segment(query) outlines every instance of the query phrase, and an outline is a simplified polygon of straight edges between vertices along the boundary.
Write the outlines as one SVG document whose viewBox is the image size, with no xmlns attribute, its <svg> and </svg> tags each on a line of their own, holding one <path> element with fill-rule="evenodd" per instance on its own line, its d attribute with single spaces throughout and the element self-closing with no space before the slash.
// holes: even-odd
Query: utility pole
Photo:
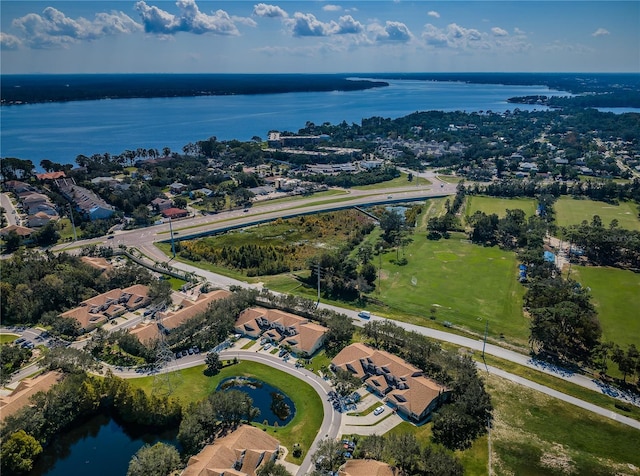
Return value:
<svg viewBox="0 0 640 476">
<path fill-rule="evenodd" d="M 72 223 L 73 235 L 74 242 L 77 241 L 77 236 L 76 231 L 73 214 L 73 210 L 70 203 L 69 204 L 70 214 L 70 218 Z"/>
<path fill-rule="evenodd" d="M 317 300 L 316 309 L 319 305 L 320 301 L 320 286 L 321 282 L 320 267 L 320 262 L 318 262 L 317 265 Z"/>
<path fill-rule="evenodd" d="M 378 251 L 379 251 L 379 259 L 378 278 L 378 295 L 380 295 L 381 289 L 381 264 L 382 252 L 382 248 L 380 247 Z"/>
<path fill-rule="evenodd" d="M 482 356 L 483 361 L 488 372 L 488 367 L 486 363 L 485 356 L 485 350 L 488 333 L 488 320 L 486 320 L 485 330 L 483 343 Z"/>
<path fill-rule="evenodd" d="M 175 258 L 176 255 L 175 250 L 174 233 L 173 235 L 172 222 L 171 217 L 169 217 L 170 233 L 171 238 L 172 258 Z"/>
</svg>

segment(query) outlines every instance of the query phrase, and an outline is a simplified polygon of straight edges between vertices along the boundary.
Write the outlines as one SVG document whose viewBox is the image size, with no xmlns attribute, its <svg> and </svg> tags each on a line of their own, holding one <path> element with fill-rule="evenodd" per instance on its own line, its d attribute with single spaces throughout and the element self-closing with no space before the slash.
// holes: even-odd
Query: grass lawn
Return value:
<svg viewBox="0 0 640 476">
<path fill-rule="evenodd" d="M 408 181 L 408 174 L 401 172 L 400 176 L 391 180 L 379 183 L 367 185 L 350 187 L 355 190 L 373 190 L 384 189 L 394 187 L 416 186 L 418 185 L 425 186 L 430 184 L 431 182 L 424 178 L 418 178 L 416 185 L 416 177 L 414 177 L 412 181 Z"/>
<path fill-rule="evenodd" d="M 451 175 L 442 175 L 438 174 L 438 178 L 443 181 L 449 183 L 458 183 L 464 180 L 464 177 L 457 176 Z"/>
<path fill-rule="evenodd" d="M 632 343 L 638 345 L 640 341 L 640 317 L 638 313 L 640 309 L 640 275 L 631 271 L 613 268 L 597 267 L 571 266 L 571 277 L 581 283 L 583 287 L 591 287 L 592 301 L 597 309 L 603 332 L 603 341 L 612 341 L 624 347 Z"/>
<path fill-rule="evenodd" d="M 517 261 L 514 253 L 506 252 L 494 247 L 483 247 L 466 242 L 464 234 L 454 233 L 449 240 L 430 241 L 422 234 L 415 234 L 413 242 L 404 250 L 409 263 L 402 267 L 391 262 L 397 257 L 395 251 L 382 255 L 382 281 L 378 290 L 374 290 L 370 296 L 385 303 L 392 315 L 397 312 L 421 316 L 420 325 L 428 322 L 431 306 L 437 306 L 436 316 L 437 322 L 450 321 L 453 325 L 463 327 L 480 334 L 484 333 L 486 323 L 489 319 L 489 334 L 496 338 L 502 333 L 508 339 L 520 344 L 526 344 L 528 337 L 528 322 L 522 313 L 522 299 L 525 289 L 517 280 Z"/>
<path fill-rule="evenodd" d="M 638 218 L 638 206 L 630 202 L 622 202 L 618 205 L 614 205 L 604 202 L 589 200 L 579 200 L 568 197 L 562 197 L 553 205 L 556 213 L 556 222 L 558 226 L 578 225 L 584 220 L 591 222 L 594 215 L 600 216 L 604 225 L 608 226 L 612 219 L 618 219 L 620 228 L 640 231 L 640 221 Z"/>
<path fill-rule="evenodd" d="M 169 280 L 171 287 L 172 290 L 177 291 L 185 284 L 188 282 L 179 278 L 171 277 L 170 276 Z"/>
<path fill-rule="evenodd" d="M 488 215 L 495 213 L 500 217 L 505 217 L 507 209 L 522 209 L 527 217 L 535 214 L 536 208 L 536 200 L 527 198 L 502 198 L 479 196 L 470 196 L 467 198 L 466 215 L 471 216 L 477 211 L 481 211 Z"/>
<path fill-rule="evenodd" d="M 629 427 L 498 377 L 490 375 L 486 380 L 488 390 L 491 394 L 494 407 L 494 418 L 491 440 L 493 451 L 493 470 L 496 475 L 558 475 L 562 474 L 599 475 L 640 474 L 640 453 L 638 447 L 640 431 Z"/>
<path fill-rule="evenodd" d="M 10 343 L 14 341 L 19 337 L 17 334 L 13 334 L 3 333 L 4 334 L 0 334 L 0 345 L 3 344 Z"/>
<path fill-rule="evenodd" d="M 215 390 L 219 383 L 226 378 L 236 376 L 254 377 L 267 383 L 279 389 L 293 400 L 296 410 L 295 416 L 286 426 L 280 427 L 265 426 L 254 422 L 254 426 L 266 429 L 267 432 L 279 440 L 281 444 L 291 449 L 294 443 L 300 443 L 301 447 L 305 450 L 300 458 L 294 458 L 290 451 L 287 460 L 296 464 L 300 464 L 317 433 L 323 420 L 322 400 L 310 385 L 283 372 L 255 362 L 241 361 L 240 363 L 223 368 L 218 375 L 209 378 L 203 374 L 204 365 L 179 371 L 179 386 L 172 396 L 180 400 L 183 406 L 191 402 L 200 401 Z M 135 388 L 141 388 L 148 393 L 152 392 L 153 382 L 153 376 L 126 380 Z"/>
<path fill-rule="evenodd" d="M 483 436 L 475 440 L 470 448 L 464 451 L 456 451 L 455 456 L 460 460 L 464 467 L 464 474 L 468 476 L 483 476 L 487 475 L 488 453 L 487 437 Z M 419 426 L 406 422 L 402 422 L 384 435 L 412 433 L 420 443 L 422 447 L 431 444 L 432 426 L 430 423 Z M 373 408 L 377 407 L 379 405 L 374 405 Z"/>
</svg>

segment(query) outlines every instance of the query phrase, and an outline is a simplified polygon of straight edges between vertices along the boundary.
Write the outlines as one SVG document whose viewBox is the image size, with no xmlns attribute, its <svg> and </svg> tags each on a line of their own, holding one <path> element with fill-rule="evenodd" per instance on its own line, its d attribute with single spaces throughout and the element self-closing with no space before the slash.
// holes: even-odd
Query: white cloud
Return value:
<svg viewBox="0 0 640 476">
<path fill-rule="evenodd" d="M 256 21 L 249 17 L 248 17 L 231 16 L 231 20 L 235 23 L 242 24 L 246 26 L 254 27 L 258 27 Z"/>
<path fill-rule="evenodd" d="M 599 28 L 590 36 L 597 37 L 609 35 L 610 35 L 610 32 L 607 30 L 603 28 Z"/>
<path fill-rule="evenodd" d="M 0 32 L 0 48 L 3 50 L 14 50 L 18 49 L 21 45 L 21 40 L 17 37 L 13 35 L 2 32 Z"/>
<path fill-rule="evenodd" d="M 501 28 L 497 27 L 493 27 L 492 29 L 491 27 L 491 31 L 494 36 L 501 37 L 508 36 L 508 32 L 505 30 Z"/>
<path fill-rule="evenodd" d="M 350 15 L 346 15 L 339 18 L 338 29 L 335 33 L 338 34 L 358 34 L 364 32 L 364 26 Z"/>
<path fill-rule="evenodd" d="M 374 32 L 375 40 L 379 42 L 392 42 L 405 43 L 410 41 L 413 37 L 408 27 L 403 22 L 390 21 L 386 21 L 384 27 L 380 25 L 373 25 L 369 28 Z"/>
<path fill-rule="evenodd" d="M 440 14 L 436 11 L 434 11 L 432 10 L 427 13 L 428 16 L 435 18 L 440 18 Z"/>
<path fill-rule="evenodd" d="M 339 18 L 339 21 L 323 22 L 317 19 L 313 14 L 296 12 L 292 18 L 284 20 L 286 24 L 294 36 L 300 37 L 315 36 L 319 37 L 350 34 L 358 34 L 364 32 L 364 26 L 350 15 L 346 15 Z"/>
<path fill-rule="evenodd" d="M 12 25 L 20 31 L 24 43 L 33 48 L 47 48 L 64 47 L 80 41 L 89 41 L 112 35 L 132 33 L 141 29 L 140 25 L 123 12 L 97 13 L 93 21 L 80 17 L 76 19 L 69 18 L 62 12 L 52 7 L 46 7 L 41 15 L 31 13 L 13 20 Z"/>
<path fill-rule="evenodd" d="M 313 14 L 307 14 L 296 12 L 292 18 L 286 21 L 294 36 L 326 36 L 330 35 L 332 27 L 330 24 L 319 21 Z"/>
<path fill-rule="evenodd" d="M 254 6 L 253 14 L 260 17 L 277 18 L 288 18 L 287 12 L 278 6 L 261 3 Z"/>
<path fill-rule="evenodd" d="M 175 3 L 180 11 L 180 15 L 174 15 L 155 6 L 149 6 L 142 0 L 137 2 L 135 7 L 142 19 L 145 32 L 163 35 L 171 35 L 181 32 L 187 32 L 197 34 L 211 33 L 221 35 L 240 35 L 235 22 L 224 10 L 218 10 L 210 15 L 202 13 L 194 0 L 179 0 Z"/>
<path fill-rule="evenodd" d="M 325 4 L 322 8 L 323 11 L 341 11 L 342 9 L 342 7 L 338 5 L 328 4 L 326 6 Z"/>
<path fill-rule="evenodd" d="M 450 23 L 446 28 L 439 28 L 431 24 L 426 24 L 421 36 L 426 45 L 435 48 L 447 48 L 459 50 L 467 50 L 490 49 L 505 52 L 522 51 L 531 47 L 527 41 L 523 31 L 516 29 L 513 37 L 507 31 L 498 27 L 491 28 L 490 31 L 480 31 L 476 29 L 466 28 L 455 23 Z"/>
</svg>

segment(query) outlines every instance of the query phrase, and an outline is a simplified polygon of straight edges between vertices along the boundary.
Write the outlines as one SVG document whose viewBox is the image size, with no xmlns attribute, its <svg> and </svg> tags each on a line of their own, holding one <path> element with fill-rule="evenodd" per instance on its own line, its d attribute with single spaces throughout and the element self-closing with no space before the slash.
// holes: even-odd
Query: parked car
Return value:
<svg viewBox="0 0 640 476">
<path fill-rule="evenodd" d="M 373 414 L 377 416 L 384 412 L 384 406 L 379 406 L 374 410 Z"/>
<path fill-rule="evenodd" d="M 271 348 L 271 344 L 269 343 L 268 343 L 263 347 L 263 351 L 264 349 L 265 351 Z"/>
</svg>

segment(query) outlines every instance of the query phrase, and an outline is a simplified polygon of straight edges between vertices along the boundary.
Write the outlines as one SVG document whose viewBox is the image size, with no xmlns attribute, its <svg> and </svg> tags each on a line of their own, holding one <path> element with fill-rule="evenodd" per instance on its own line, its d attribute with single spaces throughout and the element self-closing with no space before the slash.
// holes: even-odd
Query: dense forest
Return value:
<svg viewBox="0 0 640 476">
<path fill-rule="evenodd" d="M 280 74 L 115 74 L 73 75 L 9 75 L 3 76 L 0 92 L 3 104 L 18 104 L 105 99 L 202 96 L 221 95 L 254 94 L 268 94 L 298 92 L 349 91 L 388 86 L 385 82 L 379 81 L 347 79 L 344 75 Z"/>
</svg>

